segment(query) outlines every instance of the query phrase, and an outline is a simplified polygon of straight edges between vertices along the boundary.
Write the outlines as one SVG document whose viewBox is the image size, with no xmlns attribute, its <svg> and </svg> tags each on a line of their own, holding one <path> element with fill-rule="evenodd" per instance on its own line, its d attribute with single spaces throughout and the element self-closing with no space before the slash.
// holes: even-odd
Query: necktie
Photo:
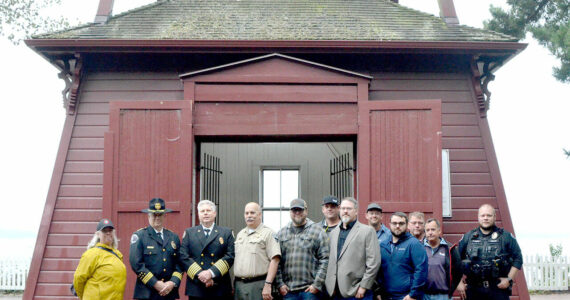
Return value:
<svg viewBox="0 0 570 300">
<path fill-rule="evenodd" d="M 208 237 L 210 232 L 210 229 L 204 229 L 204 230 L 206 237 Z"/>
<path fill-rule="evenodd" d="M 163 239 L 163 237 L 162 232 L 158 232 L 158 236 L 159 236 L 162 241 Z"/>
</svg>

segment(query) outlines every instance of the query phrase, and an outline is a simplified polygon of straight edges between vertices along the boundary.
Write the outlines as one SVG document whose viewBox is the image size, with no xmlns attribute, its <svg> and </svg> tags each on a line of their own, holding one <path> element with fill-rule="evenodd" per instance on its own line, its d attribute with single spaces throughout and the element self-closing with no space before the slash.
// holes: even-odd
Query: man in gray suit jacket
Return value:
<svg viewBox="0 0 570 300">
<path fill-rule="evenodd" d="M 341 225 L 334 229 L 330 235 L 330 250 L 329 261 L 325 283 L 327 291 L 334 299 L 353 298 L 362 299 L 372 299 L 373 297 L 371 289 L 373 285 L 381 263 L 380 250 L 376 234 L 373 228 L 357 221 L 358 209 L 358 203 L 353 197 L 347 197 L 342 200 L 340 205 Z"/>
</svg>

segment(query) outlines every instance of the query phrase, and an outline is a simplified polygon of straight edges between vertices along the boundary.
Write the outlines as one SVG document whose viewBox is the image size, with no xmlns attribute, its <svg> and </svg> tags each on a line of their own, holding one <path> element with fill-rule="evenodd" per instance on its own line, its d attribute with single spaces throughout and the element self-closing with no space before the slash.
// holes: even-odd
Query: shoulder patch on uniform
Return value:
<svg viewBox="0 0 570 300">
<path fill-rule="evenodd" d="M 139 239 L 138 235 L 137 234 L 133 234 L 131 237 L 131 244 L 132 244 L 136 243 Z"/>
</svg>

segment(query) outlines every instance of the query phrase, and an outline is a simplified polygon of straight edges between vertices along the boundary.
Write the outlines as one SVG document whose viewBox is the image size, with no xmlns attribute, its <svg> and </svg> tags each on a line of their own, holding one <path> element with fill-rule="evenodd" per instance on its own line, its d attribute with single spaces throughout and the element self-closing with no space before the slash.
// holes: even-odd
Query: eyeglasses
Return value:
<svg viewBox="0 0 570 300">
<path fill-rule="evenodd" d="M 300 208 L 292 208 L 290 211 L 294 213 L 299 213 L 304 211 L 304 209 Z"/>
<path fill-rule="evenodd" d="M 400 226 L 404 226 L 407 224 L 404 222 L 390 222 L 391 225 L 396 227 Z"/>
</svg>

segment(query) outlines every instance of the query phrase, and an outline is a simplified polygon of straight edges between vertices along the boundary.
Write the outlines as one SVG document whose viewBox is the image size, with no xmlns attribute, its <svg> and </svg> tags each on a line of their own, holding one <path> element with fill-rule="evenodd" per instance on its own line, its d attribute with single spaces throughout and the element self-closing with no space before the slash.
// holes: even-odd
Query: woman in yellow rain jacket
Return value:
<svg viewBox="0 0 570 300">
<path fill-rule="evenodd" d="M 109 219 L 103 219 L 98 223 L 97 230 L 93 238 L 87 246 L 88 250 L 83 253 L 78 266 L 75 272 L 73 284 L 78 297 L 83 300 L 122 300 L 126 283 L 126 269 L 122 260 L 123 256 L 118 249 L 118 243 L 113 224 Z"/>
</svg>

